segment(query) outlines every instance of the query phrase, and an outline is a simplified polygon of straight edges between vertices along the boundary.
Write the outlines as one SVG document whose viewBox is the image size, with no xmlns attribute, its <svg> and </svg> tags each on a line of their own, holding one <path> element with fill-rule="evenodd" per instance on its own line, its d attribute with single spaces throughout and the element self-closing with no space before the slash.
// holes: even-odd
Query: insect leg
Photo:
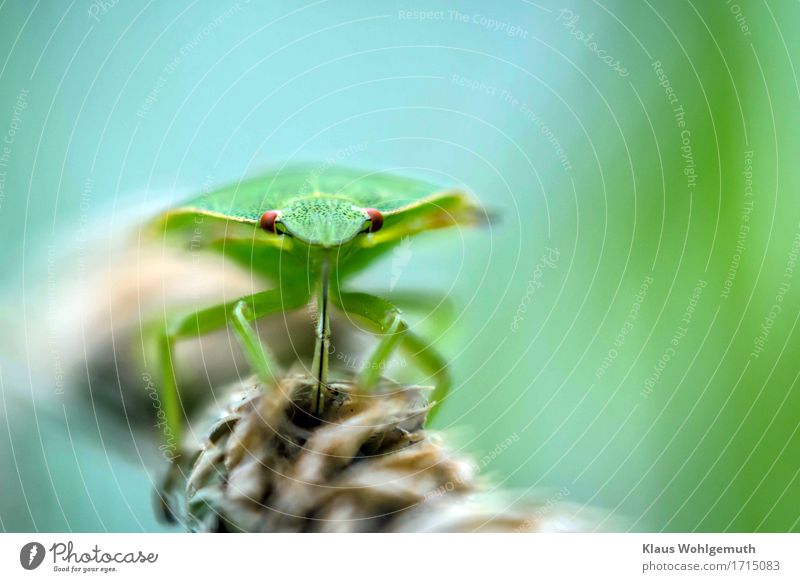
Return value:
<svg viewBox="0 0 800 582">
<path fill-rule="evenodd" d="M 264 383 L 269 384 L 274 381 L 274 367 L 272 361 L 272 357 L 268 354 L 266 346 L 261 342 L 253 323 L 259 317 L 265 313 L 257 314 L 246 300 L 240 300 L 236 304 L 231 314 L 231 322 L 235 333 L 246 355 L 247 360 L 256 374 Z"/>
<path fill-rule="evenodd" d="M 441 404 L 447 396 L 452 385 L 452 379 L 447 362 L 443 355 L 433 347 L 431 343 L 415 333 L 408 331 L 403 338 L 403 348 L 410 358 L 415 361 L 418 367 L 433 378 L 435 387 L 430 399 L 435 404 L 427 416 L 428 423 L 436 416 L 441 408 Z"/>
<path fill-rule="evenodd" d="M 445 398 L 452 384 L 446 361 L 442 355 L 426 341 L 410 330 L 402 317 L 401 311 L 392 303 L 379 297 L 363 293 L 342 292 L 335 296 L 336 304 L 347 313 L 358 315 L 374 324 L 383 335 L 371 357 L 366 362 L 359 378 L 365 388 L 374 386 L 380 375 L 380 371 L 398 345 L 402 345 L 403 349 L 418 367 L 433 378 L 435 386 L 431 401 L 438 404 Z M 438 405 L 434 407 L 429 414 L 429 419 L 433 417 L 438 410 Z"/>
<path fill-rule="evenodd" d="M 271 372 L 274 368 L 269 357 L 252 324 L 257 319 L 268 314 L 302 307 L 308 301 L 309 295 L 305 290 L 291 289 L 293 290 L 277 289 L 258 293 L 230 302 L 199 310 L 172 320 L 164 328 L 159 344 L 160 369 L 162 381 L 161 389 L 167 429 L 176 443 L 180 442 L 182 421 L 185 416 L 177 385 L 177 380 L 173 364 L 174 344 L 181 339 L 196 337 L 221 329 L 230 323 L 245 352 L 248 362 L 263 381 L 270 382 L 273 378 Z"/>
<path fill-rule="evenodd" d="M 422 317 L 426 333 L 436 337 L 444 335 L 456 319 L 457 313 L 453 302 L 445 295 L 426 291 L 406 290 L 388 294 L 387 298 L 404 312 L 413 313 Z"/>
<path fill-rule="evenodd" d="M 370 358 L 366 360 L 359 376 L 359 382 L 362 387 L 369 389 L 374 387 L 380 376 L 380 371 L 390 357 L 407 330 L 407 326 L 402 319 L 400 310 L 390 302 L 384 299 L 364 293 L 356 293 L 344 292 L 337 295 L 334 300 L 338 306 L 346 313 L 360 316 L 377 326 L 379 332 L 383 335 Z"/>
</svg>

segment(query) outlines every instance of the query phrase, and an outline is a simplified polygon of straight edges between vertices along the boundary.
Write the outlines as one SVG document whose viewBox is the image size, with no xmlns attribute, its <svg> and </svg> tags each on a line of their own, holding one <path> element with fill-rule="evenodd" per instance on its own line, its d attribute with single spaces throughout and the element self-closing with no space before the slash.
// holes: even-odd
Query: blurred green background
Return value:
<svg viewBox="0 0 800 582">
<path fill-rule="evenodd" d="M 511 436 L 514 442 L 483 468 L 503 488 L 572 502 L 579 517 L 601 507 L 609 517 L 602 527 L 654 531 L 800 531 L 800 337 L 796 328 L 800 314 L 800 85 L 798 78 L 800 8 L 795 1 L 503 2 L 150 2 L 80 1 L 52 4 L 8 0 L 0 5 L 0 262 L 3 296 L 0 347 L 0 528 L 7 531 L 159 531 L 150 503 L 157 444 L 70 388 L 56 328 L 64 306 L 49 297 L 75 281 L 88 280 L 84 259 L 108 254 L 108 245 L 87 243 L 86 231 L 127 232 L 149 209 L 168 205 L 211 181 L 222 184 L 287 160 L 315 160 L 429 176 L 469 189 L 501 217 L 488 228 L 413 239 L 399 271 L 387 263 L 359 278 L 362 288 L 433 289 L 448 293 L 459 305 L 459 322 L 436 342 L 450 355 L 457 385 L 436 423 L 450 429 L 459 447 L 481 458 Z M 122 389 L 112 381 L 91 391 Z"/>
</svg>

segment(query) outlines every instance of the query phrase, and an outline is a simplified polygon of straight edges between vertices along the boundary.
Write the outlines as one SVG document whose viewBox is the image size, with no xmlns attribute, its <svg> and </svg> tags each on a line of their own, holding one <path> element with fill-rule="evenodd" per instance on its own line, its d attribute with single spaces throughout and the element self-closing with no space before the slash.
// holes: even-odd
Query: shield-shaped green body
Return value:
<svg viewBox="0 0 800 582">
<path fill-rule="evenodd" d="M 405 237 L 427 230 L 475 222 L 482 214 L 471 197 L 460 191 L 445 188 L 426 181 L 375 172 L 336 168 L 321 169 L 310 166 L 292 166 L 240 182 L 194 198 L 164 214 L 156 224 L 157 231 L 195 249 L 213 248 L 272 279 L 276 278 L 275 251 L 279 250 L 283 260 L 282 271 L 314 269 L 322 253 L 330 255 L 332 267 L 343 274 L 358 270 Z M 260 228 L 262 218 L 267 211 L 279 212 L 279 232 L 269 233 Z M 384 221 L 380 232 L 369 232 L 369 218 L 364 209 L 375 209 L 381 213 Z"/>
</svg>

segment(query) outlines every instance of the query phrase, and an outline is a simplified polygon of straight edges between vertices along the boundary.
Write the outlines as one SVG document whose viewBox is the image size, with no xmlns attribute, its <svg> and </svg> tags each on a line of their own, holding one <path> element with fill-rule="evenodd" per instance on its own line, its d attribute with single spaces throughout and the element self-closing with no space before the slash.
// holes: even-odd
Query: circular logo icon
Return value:
<svg viewBox="0 0 800 582">
<path fill-rule="evenodd" d="M 41 565 L 45 557 L 45 549 L 43 545 L 37 542 L 30 542 L 23 546 L 20 552 L 20 562 L 23 568 L 27 570 L 32 570 Z"/>
</svg>

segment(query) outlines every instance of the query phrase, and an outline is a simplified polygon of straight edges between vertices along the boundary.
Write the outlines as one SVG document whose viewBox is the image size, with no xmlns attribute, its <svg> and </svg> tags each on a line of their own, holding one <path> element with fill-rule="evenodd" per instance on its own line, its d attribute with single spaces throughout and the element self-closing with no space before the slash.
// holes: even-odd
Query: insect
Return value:
<svg viewBox="0 0 800 582">
<path fill-rule="evenodd" d="M 173 366 L 173 352 L 176 342 L 231 326 L 253 371 L 268 385 L 274 384 L 277 369 L 254 327 L 255 320 L 272 313 L 304 308 L 316 297 L 315 345 L 311 372 L 315 388 L 312 397 L 315 415 L 323 411 L 331 339 L 330 309 L 334 308 L 366 320 L 381 336 L 357 379 L 363 389 L 369 389 L 377 383 L 383 366 L 397 348 L 404 348 L 413 363 L 432 378 L 435 387 L 430 400 L 439 404 L 452 385 L 446 362 L 437 350 L 407 326 L 400 309 L 387 299 L 348 289 L 348 280 L 412 235 L 449 226 L 475 224 L 485 214 L 470 195 L 460 190 L 440 188 L 422 180 L 350 169 L 330 168 L 324 171 L 300 166 L 281 169 L 201 195 L 163 214 L 152 223 L 155 232 L 194 248 L 203 248 L 220 252 L 272 283 L 272 288 L 236 300 L 168 318 L 158 340 L 163 406 L 169 428 L 177 439 L 180 435 L 183 413 Z"/>
</svg>

